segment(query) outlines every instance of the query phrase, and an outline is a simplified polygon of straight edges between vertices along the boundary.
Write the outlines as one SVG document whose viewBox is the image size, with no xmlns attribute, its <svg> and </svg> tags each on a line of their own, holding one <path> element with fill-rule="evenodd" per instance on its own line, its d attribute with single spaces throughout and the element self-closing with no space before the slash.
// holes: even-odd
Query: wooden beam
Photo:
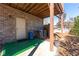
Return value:
<svg viewBox="0 0 79 59">
<path fill-rule="evenodd" d="M 37 12 L 36 9 L 39 8 L 39 5 L 36 4 L 29 12 Z"/>
<path fill-rule="evenodd" d="M 25 4 L 23 3 L 17 3 L 17 7 L 22 10 L 23 10 L 23 8 Z"/>
<path fill-rule="evenodd" d="M 47 4 L 41 4 L 41 6 L 36 10 L 39 11 L 47 7 Z"/>
<path fill-rule="evenodd" d="M 39 15 L 43 16 L 43 14 L 46 15 L 44 14 L 49 15 L 50 15 L 49 10 L 45 10 L 44 12 L 38 13 L 36 14 Z"/>
<path fill-rule="evenodd" d="M 53 49 L 54 43 L 54 3 L 50 3 L 49 7 L 50 9 L 50 51 L 54 50 Z"/>
<path fill-rule="evenodd" d="M 31 5 L 30 3 L 30 7 L 29 5 L 26 10 L 24 11 L 29 12 L 35 5 L 33 2 Z"/>
<path fill-rule="evenodd" d="M 59 3 L 55 4 L 56 6 L 57 12 L 61 12 L 60 13 L 62 12 L 60 7 Z"/>
<path fill-rule="evenodd" d="M 8 5 L 14 8 L 18 7 L 17 6 L 17 3 L 11 4 L 13 3 L 9 3 Z"/>
<path fill-rule="evenodd" d="M 64 12 L 64 3 L 59 3 L 61 4 L 58 4 L 61 11 L 62 12 Z"/>
<path fill-rule="evenodd" d="M 36 11 L 34 12 L 36 13 L 32 12 L 33 13 L 36 15 L 41 15 L 42 17 L 42 14 L 46 13 L 49 13 L 49 10 L 48 9 L 50 8 L 46 9 L 40 12 L 41 11 Z M 46 11 L 47 11 L 48 12 L 46 12 Z M 49 15 L 50 14 L 48 14 L 48 15 Z"/>
<path fill-rule="evenodd" d="M 42 10 L 37 10 L 36 8 L 34 12 L 34 9 L 33 12 L 31 11 L 28 12 L 33 13 L 36 15 L 38 15 L 42 14 L 42 12 L 49 10 L 49 9 L 48 5 L 46 8 L 42 8 Z"/>
<path fill-rule="evenodd" d="M 25 2 L 25 6 L 23 8 L 25 11 L 27 8 L 30 4 L 28 2 L 27 5 Z"/>
<path fill-rule="evenodd" d="M 48 6 L 39 11 L 39 13 L 46 11 L 48 9 L 49 11 L 49 7 Z"/>
</svg>

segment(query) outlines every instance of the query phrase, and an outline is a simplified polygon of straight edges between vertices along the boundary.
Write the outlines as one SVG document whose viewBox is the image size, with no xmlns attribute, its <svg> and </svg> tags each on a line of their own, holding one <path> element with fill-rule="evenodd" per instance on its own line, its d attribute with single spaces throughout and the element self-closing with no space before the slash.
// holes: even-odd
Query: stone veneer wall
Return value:
<svg viewBox="0 0 79 59">
<path fill-rule="evenodd" d="M 14 18 L 13 17 L 5 16 L 0 16 L 0 38 L 2 41 L 2 43 L 9 42 L 11 42 L 15 40 L 15 33 L 16 35 L 15 30 L 16 24 L 14 23 L 16 23 Z"/>
<path fill-rule="evenodd" d="M 2 43 L 9 42 L 16 41 L 16 19 L 17 17 L 24 18 L 26 21 L 26 33 L 27 33 L 31 30 L 36 30 L 43 26 L 43 20 L 37 17 L 27 13 L 21 11 L 8 6 L 6 6 L 2 4 L 0 4 L 0 41 L 4 42 Z"/>
</svg>

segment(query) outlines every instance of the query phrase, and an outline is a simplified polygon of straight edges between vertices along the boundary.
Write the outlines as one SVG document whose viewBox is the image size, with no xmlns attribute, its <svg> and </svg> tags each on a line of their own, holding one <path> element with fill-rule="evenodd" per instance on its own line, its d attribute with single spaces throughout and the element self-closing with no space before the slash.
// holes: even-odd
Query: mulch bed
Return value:
<svg viewBox="0 0 79 59">
<path fill-rule="evenodd" d="M 65 40 L 60 41 L 60 42 L 58 49 L 59 55 L 66 56 L 79 56 L 79 37 L 75 36 L 67 36 L 63 39 Z"/>
</svg>

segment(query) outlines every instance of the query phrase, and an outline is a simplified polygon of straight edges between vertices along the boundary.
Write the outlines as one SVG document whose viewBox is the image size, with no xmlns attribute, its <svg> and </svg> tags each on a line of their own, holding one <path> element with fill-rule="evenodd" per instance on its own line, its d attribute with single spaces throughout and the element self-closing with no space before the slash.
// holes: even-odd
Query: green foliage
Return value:
<svg viewBox="0 0 79 59">
<path fill-rule="evenodd" d="M 74 35 L 79 36 L 79 16 L 78 16 L 74 18 L 74 27 L 71 29 L 70 34 Z"/>
</svg>

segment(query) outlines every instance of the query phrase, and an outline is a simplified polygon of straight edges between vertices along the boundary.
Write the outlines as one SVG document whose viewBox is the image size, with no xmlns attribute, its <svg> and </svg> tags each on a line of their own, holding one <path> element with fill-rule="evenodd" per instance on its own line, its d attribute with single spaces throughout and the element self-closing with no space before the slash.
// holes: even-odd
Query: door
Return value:
<svg viewBox="0 0 79 59">
<path fill-rule="evenodd" d="M 26 37 L 26 24 L 25 19 L 21 18 L 16 18 L 16 39 L 19 39 L 17 40 L 21 39 L 25 39 Z"/>
</svg>

